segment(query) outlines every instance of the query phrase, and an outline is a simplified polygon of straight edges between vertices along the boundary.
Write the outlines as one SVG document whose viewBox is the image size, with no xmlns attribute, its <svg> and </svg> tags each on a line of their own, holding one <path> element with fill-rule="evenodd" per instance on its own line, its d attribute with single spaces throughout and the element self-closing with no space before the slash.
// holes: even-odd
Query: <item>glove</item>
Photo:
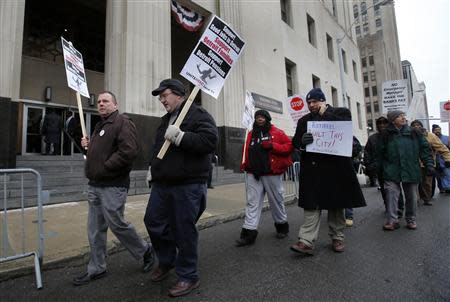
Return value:
<svg viewBox="0 0 450 302">
<path fill-rule="evenodd" d="M 445 167 L 448 168 L 450 167 L 450 161 L 446 161 L 445 163 Z"/>
<path fill-rule="evenodd" d="M 152 175 L 151 172 L 151 166 L 149 166 L 148 171 L 146 176 L 146 180 L 148 184 L 148 187 L 151 188 Z"/>
<path fill-rule="evenodd" d="M 271 150 L 273 147 L 273 145 L 271 141 L 265 140 L 267 141 L 263 141 L 261 144 L 262 148 L 267 150 Z"/>
<path fill-rule="evenodd" d="M 426 175 L 428 176 L 432 176 L 435 175 L 436 172 L 434 168 L 432 167 L 427 167 L 426 171 Z"/>
<path fill-rule="evenodd" d="M 312 133 L 307 132 L 303 134 L 301 141 L 302 145 L 307 145 L 313 143 L 314 140 L 313 137 Z"/>
<path fill-rule="evenodd" d="M 327 108 L 326 104 L 325 102 L 321 102 L 320 108 L 318 113 L 319 113 L 320 116 L 322 116 L 326 110 Z"/>
<path fill-rule="evenodd" d="M 180 130 L 180 128 L 174 125 L 169 125 L 165 133 L 164 138 L 170 141 L 177 146 L 179 146 L 181 142 L 184 135 L 184 132 Z"/>
</svg>

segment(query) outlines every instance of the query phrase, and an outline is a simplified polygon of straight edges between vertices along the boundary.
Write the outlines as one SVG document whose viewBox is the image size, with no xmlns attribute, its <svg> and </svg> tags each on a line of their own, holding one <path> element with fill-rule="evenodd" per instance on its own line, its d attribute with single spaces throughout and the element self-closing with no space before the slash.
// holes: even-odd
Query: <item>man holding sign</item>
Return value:
<svg viewBox="0 0 450 302">
<path fill-rule="evenodd" d="M 197 252 L 198 232 L 195 225 L 206 207 L 207 180 L 211 163 L 210 154 L 215 152 L 218 139 L 217 127 L 213 118 L 206 110 L 193 103 L 179 127 L 173 124 L 186 103 L 185 98 L 186 92 L 182 83 L 175 79 L 166 79 L 161 82 L 158 88 L 152 91 L 153 96 L 159 96 L 159 100 L 168 113 L 163 116 L 153 145 L 149 171 L 147 180 L 153 185 L 145 215 L 144 221 L 155 251 L 159 260 L 159 266 L 152 274 L 150 279 L 154 282 L 160 282 L 168 276 L 173 266 L 178 277 L 177 283 L 169 289 L 169 296 L 179 296 L 187 294 L 199 286 L 199 277 L 197 271 L 198 256 Z M 157 156 L 165 140 L 169 140 L 171 144 L 164 157 L 160 160 Z"/>
<path fill-rule="evenodd" d="M 310 112 L 299 120 L 293 140 L 294 147 L 301 150 L 299 188 L 299 206 L 304 208 L 304 222 L 299 231 L 299 241 L 291 246 L 291 250 L 304 254 L 312 255 L 314 250 L 314 243 L 318 236 L 320 222 L 321 210 L 328 210 L 329 234 L 332 240 L 332 249 L 336 252 L 344 252 L 344 235 L 345 223 L 344 208 L 353 208 L 365 206 L 365 201 L 352 165 L 351 153 L 347 156 L 341 156 L 329 154 L 310 152 L 306 152 L 306 146 L 312 144 L 317 137 L 313 137 L 312 133 L 307 132 L 308 123 L 319 121 L 351 121 L 351 112 L 346 108 L 334 108 L 326 104 L 325 96 L 319 87 L 308 92 L 306 99 Z M 352 142 L 350 138 L 348 147 L 350 151 Z"/>
</svg>

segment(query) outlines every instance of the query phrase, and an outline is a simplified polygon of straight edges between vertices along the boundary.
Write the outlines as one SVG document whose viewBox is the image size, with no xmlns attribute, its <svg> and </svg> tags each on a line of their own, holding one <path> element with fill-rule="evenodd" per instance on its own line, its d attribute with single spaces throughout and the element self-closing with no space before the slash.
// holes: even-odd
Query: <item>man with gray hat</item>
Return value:
<svg viewBox="0 0 450 302">
<path fill-rule="evenodd" d="M 334 252 L 344 252 L 344 236 L 345 222 L 344 209 L 362 207 L 366 205 L 353 165 L 352 158 L 327 154 L 306 152 L 306 146 L 314 141 L 312 133 L 307 132 L 307 124 L 311 121 L 351 121 L 351 114 L 348 108 L 334 108 L 326 103 L 325 95 L 320 88 L 314 88 L 307 94 L 306 99 L 310 112 L 301 118 L 298 122 L 295 134 L 292 140 L 294 147 L 301 150 L 300 162 L 299 193 L 299 206 L 304 209 L 304 221 L 299 231 L 298 242 L 291 246 L 291 250 L 298 253 L 312 255 L 314 250 L 314 244 L 318 236 L 322 209 L 328 211 L 329 234 L 332 240 L 331 248 Z"/>
<path fill-rule="evenodd" d="M 407 124 L 405 113 L 400 110 L 394 110 L 387 113 L 387 117 L 389 124 L 384 131 L 381 132 L 379 142 L 376 147 L 376 155 L 375 159 L 378 171 L 383 176 L 386 201 L 386 218 L 383 227 L 384 231 L 392 231 L 399 228 L 400 226 L 397 214 L 398 208 L 398 198 L 403 188 L 406 212 L 405 211 L 406 226 L 408 229 L 415 230 L 417 226 L 416 221 L 416 211 L 417 189 L 419 183 L 421 179 L 421 169 L 419 160 L 421 160 L 429 176 L 434 174 L 434 165 L 430 152 L 429 145 L 422 134 L 418 130 L 410 128 Z"/>
<path fill-rule="evenodd" d="M 167 278 L 173 267 L 179 279 L 169 290 L 169 296 L 179 296 L 187 294 L 199 286 L 199 278 L 197 270 L 198 255 L 197 251 L 198 235 L 196 224 L 206 206 L 207 181 L 211 163 L 210 156 L 216 149 L 218 138 L 218 133 L 214 118 L 203 108 L 192 104 L 180 126 L 176 127 L 174 123 L 185 104 L 186 91 L 182 83 L 175 79 L 166 79 L 161 82 L 159 87 L 152 91 L 152 96 L 159 96 L 159 100 L 168 113 L 162 117 L 161 123 L 157 130 L 150 160 L 148 179 L 152 186 L 149 202 L 146 211 L 144 221 L 156 254 L 159 260 L 159 267 L 151 274 L 151 281 L 159 282 Z M 162 160 L 156 157 L 166 138 L 171 144 Z"/>
</svg>

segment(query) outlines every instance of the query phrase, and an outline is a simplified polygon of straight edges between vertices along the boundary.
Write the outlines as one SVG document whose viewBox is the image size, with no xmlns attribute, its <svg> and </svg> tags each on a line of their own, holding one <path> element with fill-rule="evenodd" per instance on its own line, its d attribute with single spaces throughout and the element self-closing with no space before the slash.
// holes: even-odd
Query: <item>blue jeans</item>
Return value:
<svg viewBox="0 0 450 302">
<path fill-rule="evenodd" d="M 144 219 L 145 224 L 156 254 L 159 260 L 159 266 L 163 268 L 170 268 L 174 267 L 180 281 L 196 282 L 199 279 L 197 271 L 198 253 L 197 254 L 198 232 L 196 227 L 196 223 L 205 209 L 206 205 L 206 184 L 167 185 L 155 183 L 152 188 Z"/>
<path fill-rule="evenodd" d="M 345 219 L 348 219 L 353 220 L 353 208 L 345 208 Z"/>
</svg>

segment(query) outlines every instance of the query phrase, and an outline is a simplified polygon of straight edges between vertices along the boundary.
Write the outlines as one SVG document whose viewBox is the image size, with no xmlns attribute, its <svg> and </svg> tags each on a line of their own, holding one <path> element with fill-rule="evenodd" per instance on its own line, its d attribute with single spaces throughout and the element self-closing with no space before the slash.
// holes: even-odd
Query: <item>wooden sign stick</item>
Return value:
<svg viewBox="0 0 450 302">
<path fill-rule="evenodd" d="M 200 88 L 197 86 L 195 86 L 188 98 L 181 112 L 177 118 L 174 124 L 175 126 L 180 127 L 180 126 L 184 119 L 198 92 Z M 165 140 L 165 141 L 159 152 L 157 156 L 157 158 L 162 159 L 167 151 L 171 143 L 169 140 Z"/>
<path fill-rule="evenodd" d="M 243 164 L 245 159 L 246 149 L 247 146 L 246 143 L 247 138 L 249 131 L 247 128 L 246 131 L 244 139 L 244 144 L 242 156 L 242 161 L 241 163 Z"/>
<path fill-rule="evenodd" d="M 80 94 L 78 91 L 76 93 L 78 109 L 79 112 L 80 122 L 82 130 L 83 137 L 87 137 L 86 129 L 85 124 L 83 111 Z"/>
</svg>

